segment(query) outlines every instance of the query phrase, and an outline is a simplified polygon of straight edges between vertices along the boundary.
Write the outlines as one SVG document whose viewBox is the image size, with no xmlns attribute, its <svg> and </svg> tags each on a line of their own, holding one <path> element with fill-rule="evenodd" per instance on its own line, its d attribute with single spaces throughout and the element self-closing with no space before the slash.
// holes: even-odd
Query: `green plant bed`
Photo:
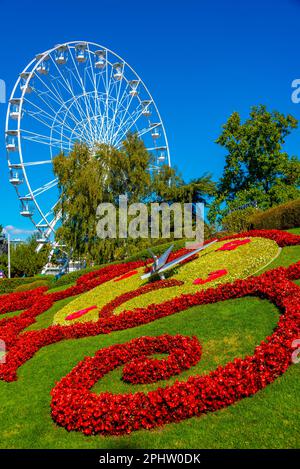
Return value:
<svg viewBox="0 0 300 469">
<path fill-rule="evenodd" d="M 0 320 L 6 318 L 11 318 L 17 316 L 23 312 L 23 310 L 21 310 L 17 311 L 3 314 L 0 314 Z"/>
<path fill-rule="evenodd" d="M 64 307 L 75 298 L 77 296 L 68 298 L 55 302 L 51 308 L 47 311 L 41 315 L 36 318 L 36 322 L 31 325 L 26 329 L 25 330 L 27 331 L 43 329 L 54 324 L 54 318 L 57 311 Z"/>
<path fill-rule="evenodd" d="M 151 431 L 139 431 L 128 436 L 118 437 L 85 436 L 80 433 L 73 432 L 69 433 L 64 429 L 54 425 L 50 415 L 50 391 L 56 382 L 68 373 L 85 356 L 92 355 L 100 348 L 119 343 L 144 335 L 158 335 L 162 333 L 196 335 L 203 346 L 203 357 L 197 366 L 180 375 L 180 380 L 186 379 L 190 374 L 205 373 L 235 357 L 242 357 L 253 352 L 255 346 L 272 331 L 278 319 L 278 311 L 274 306 L 265 300 L 254 298 L 244 298 L 190 309 L 171 317 L 167 317 L 146 325 L 104 336 L 65 341 L 43 348 L 18 371 L 18 382 L 10 383 L 0 382 L 0 397 L 3 404 L 0 410 L 2 425 L 0 447 L 5 448 L 181 448 L 195 448 L 298 447 L 297 428 L 299 424 L 299 405 L 297 395 L 299 375 L 299 367 L 293 366 L 286 374 L 264 390 L 255 395 L 219 412 L 173 424 Z M 106 390 L 117 392 L 124 390 L 131 392 L 144 389 L 150 390 L 152 386 L 134 386 L 120 381 L 120 369 L 109 374 L 94 387 L 95 392 Z M 174 377 L 167 381 L 159 384 L 164 386 L 174 381 Z"/>
<path fill-rule="evenodd" d="M 296 228 L 288 230 L 287 229 L 288 232 L 298 235 L 300 235 L 300 228 Z"/>
<path fill-rule="evenodd" d="M 63 286 L 58 286 L 48 289 L 46 294 L 52 293 L 54 292 L 63 291 L 76 284 L 74 283 L 68 283 L 70 284 L 61 285 Z"/>
<path fill-rule="evenodd" d="M 0 295 L 10 293 L 14 291 L 18 286 L 22 285 L 26 285 L 31 283 L 35 281 L 37 279 L 34 277 L 24 277 L 20 278 L 14 278 L 10 279 L 6 278 L 4 279 L 0 279 Z"/>
<path fill-rule="evenodd" d="M 49 285 L 49 281 L 46 279 L 38 279 L 31 283 L 20 285 L 19 286 L 15 288 L 14 292 L 23 292 L 35 289 L 41 287 L 47 287 L 47 289 Z"/>
</svg>

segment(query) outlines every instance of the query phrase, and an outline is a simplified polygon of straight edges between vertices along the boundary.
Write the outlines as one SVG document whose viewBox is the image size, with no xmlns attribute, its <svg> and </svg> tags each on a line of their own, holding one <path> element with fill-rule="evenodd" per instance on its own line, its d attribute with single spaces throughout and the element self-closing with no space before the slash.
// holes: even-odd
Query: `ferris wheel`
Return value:
<svg viewBox="0 0 300 469">
<path fill-rule="evenodd" d="M 39 234 L 38 241 L 40 246 L 53 237 L 61 216 L 55 209 L 59 196 L 57 186 L 58 182 L 53 173 L 52 160 L 62 151 L 66 156 L 77 142 L 85 143 L 92 149 L 96 143 L 106 143 L 119 149 L 129 132 L 136 133 L 144 142 L 147 149 L 152 155 L 152 171 L 158 171 L 163 164 L 171 165 L 168 142 L 164 126 L 155 102 L 143 81 L 127 62 L 111 50 L 92 42 L 74 41 L 59 45 L 38 55 L 31 61 L 20 75 L 13 89 L 8 105 L 5 128 L 7 157 L 10 176 L 9 181 L 15 187 L 20 204 L 20 214 L 33 222 Z"/>
</svg>

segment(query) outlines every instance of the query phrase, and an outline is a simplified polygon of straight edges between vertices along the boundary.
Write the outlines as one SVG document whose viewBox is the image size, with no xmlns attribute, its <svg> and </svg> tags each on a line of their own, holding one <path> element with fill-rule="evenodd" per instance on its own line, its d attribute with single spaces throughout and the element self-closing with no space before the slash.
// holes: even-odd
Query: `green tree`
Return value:
<svg viewBox="0 0 300 469">
<path fill-rule="evenodd" d="M 35 237 L 33 236 L 24 243 L 20 244 L 15 247 L 11 247 L 11 277 L 19 277 L 24 276 L 28 277 L 33 276 L 39 273 L 47 261 L 49 251 L 49 247 L 44 246 L 40 252 L 36 252 L 37 243 Z M 7 270 L 7 256 L 5 256 L 6 262 L 6 272 Z M 1 260 L 4 261 L 3 257 Z"/>
<path fill-rule="evenodd" d="M 96 145 L 92 152 L 86 145 L 78 143 L 74 146 L 73 150 L 67 157 L 63 154 L 58 155 L 54 160 L 54 171 L 59 181 L 58 185 L 60 190 L 60 201 L 55 210 L 62 212 L 62 225 L 57 231 L 57 238 L 66 243 L 77 257 L 86 256 L 99 261 L 113 259 L 113 253 L 119 246 L 124 247 L 125 240 L 115 239 L 108 239 L 103 242 L 96 237 L 96 211 L 99 204 L 105 202 L 111 202 L 117 204 L 119 195 L 127 194 L 129 203 L 142 200 L 149 192 L 151 185 L 150 167 L 152 163 L 151 158 L 142 141 L 135 135 L 129 135 L 120 150 L 108 145 L 102 144 Z"/>
<path fill-rule="evenodd" d="M 260 208 L 264 209 L 300 197 L 300 160 L 294 156 L 290 158 L 283 148 L 287 137 L 298 124 L 297 120 L 291 115 L 285 115 L 276 111 L 268 112 L 266 106 L 260 105 L 251 108 L 250 117 L 243 122 L 238 112 L 234 112 L 223 127 L 222 133 L 215 142 L 226 149 L 225 164 L 223 174 L 217 186 L 217 196 L 211 208 L 209 216 L 212 221 L 219 215 L 225 215 L 228 210 L 255 200 Z"/>
</svg>

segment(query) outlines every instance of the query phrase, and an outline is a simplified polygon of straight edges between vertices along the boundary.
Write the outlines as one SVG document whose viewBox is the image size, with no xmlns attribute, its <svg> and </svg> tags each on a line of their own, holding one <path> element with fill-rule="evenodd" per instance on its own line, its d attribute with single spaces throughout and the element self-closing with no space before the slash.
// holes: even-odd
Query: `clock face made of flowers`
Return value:
<svg viewBox="0 0 300 469">
<path fill-rule="evenodd" d="M 162 282 L 156 281 L 148 283 L 146 279 L 142 281 L 141 276 L 145 269 L 141 267 L 108 282 L 79 297 L 57 312 L 54 318 L 54 323 L 63 325 L 77 322 L 96 321 L 110 309 L 110 314 L 118 314 L 124 310 L 130 310 L 141 307 L 146 307 L 152 303 L 158 303 L 178 296 L 182 294 L 194 293 L 200 290 L 247 277 L 257 272 L 273 260 L 279 254 L 279 248 L 276 242 L 267 238 L 246 238 L 217 242 L 191 260 L 173 270 L 169 274 L 167 282 L 163 283 L 164 289 L 159 288 Z M 174 285 L 169 283 L 171 279 L 179 281 Z"/>
<path fill-rule="evenodd" d="M 87 357 L 56 384 L 51 393 L 51 414 L 54 421 L 69 431 L 80 431 L 87 435 L 95 434 L 114 435 L 150 428 L 196 416 L 228 406 L 239 400 L 254 394 L 284 373 L 291 363 L 292 343 L 300 335 L 300 288 L 292 281 L 300 278 L 300 262 L 287 268 L 280 267 L 259 275 L 248 277 L 261 269 L 278 254 L 278 247 L 300 244 L 300 236 L 274 231 L 250 232 L 234 240 L 225 240 L 214 246 L 214 251 L 206 254 L 205 264 L 201 264 L 201 257 L 183 265 L 167 279 L 147 284 L 140 282 L 140 271 L 144 269 L 142 262 L 112 265 L 82 276 L 74 286 L 59 292 L 47 293 L 43 287 L 30 292 L 15 293 L 1 297 L 0 312 L 4 314 L 4 319 L 0 320 L 0 337 L 6 344 L 7 350 L 5 363 L 0 364 L 0 379 L 10 382 L 17 379 L 17 370 L 41 348 L 64 340 L 106 334 L 148 323 L 157 319 L 179 313 L 193 306 L 217 302 L 251 295 L 267 299 L 278 307 L 282 315 L 273 333 L 255 348 L 253 355 L 228 363 L 205 375 L 192 375 L 186 380 L 180 381 L 180 373 L 192 367 L 201 359 L 202 347 L 197 338 L 178 335 L 173 336 L 166 334 L 156 337 L 140 337 L 129 342 L 100 349 L 93 357 Z M 122 380 L 131 384 L 152 383 L 178 375 L 178 379 L 174 384 L 160 387 L 153 391 L 124 394 L 103 393 L 94 394 L 91 390 L 95 383 L 115 368 L 122 366 Z M 22 332 L 58 300 L 79 294 L 68 311 L 63 308 L 54 321 L 63 323 L 39 330 Z M 13 318 L 5 319 L 5 313 L 19 310 L 25 310 Z M 76 302 L 85 297 L 85 304 L 75 311 Z M 167 358 L 162 359 L 152 358 L 155 353 L 167 354 Z M 105 298 L 105 303 L 100 303 L 98 291 L 105 286 L 101 296 Z M 85 319 L 97 311 L 98 319 Z M 237 252 L 243 253 L 239 262 Z M 151 294 L 157 299 L 154 305 Z M 109 296 L 114 287 L 114 295 Z"/>
</svg>

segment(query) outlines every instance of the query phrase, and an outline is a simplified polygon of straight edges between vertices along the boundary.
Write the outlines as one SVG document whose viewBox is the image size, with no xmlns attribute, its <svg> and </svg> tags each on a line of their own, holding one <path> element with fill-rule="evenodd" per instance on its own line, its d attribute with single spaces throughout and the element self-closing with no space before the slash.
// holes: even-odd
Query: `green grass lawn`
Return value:
<svg viewBox="0 0 300 469">
<path fill-rule="evenodd" d="M 0 448 L 203 448 L 299 448 L 300 409 L 299 390 L 300 366 L 294 365 L 272 384 L 255 395 L 220 411 L 148 431 L 140 431 L 121 437 L 86 436 L 76 432 L 69 433 L 55 424 L 50 417 L 50 392 L 56 382 L 68 373 L 83 357 L 92 355 L 100 348 L 119 343 L 144 335 L 177 334 L 196 335 L 203 346 L 202 358 L 196 366 L 176 377 L 184 381 L 192 374 L 204 374 L 229 361 L 252 353 L 256 345 L 272 332 L 278 320 L 279 313 L 275 306 L 265 300 L 250 297 L 193 308 L 139 327 L 96 337 L 65 341 L 43 348 L 18 370 L 18 381 L 11 383 L 0 382 L 0 421 L 1 431 Z M 102 391 L 125 392 L 146 391 L 173 383 L 176 378 L 149 385 L 131 385 L 121 381 L 121 368 L 110 373 L 95 385 L 93 391 L 97 393 Z M 56 303 L 31 326 L 27 330 L 39 329 L 51 325 L 56 312 L 75 298 L 70 298 Z M 290 264 L 300 259 L 300 246 L 283 248 L 280 255 L 268 268 Z"/>
</svg>

